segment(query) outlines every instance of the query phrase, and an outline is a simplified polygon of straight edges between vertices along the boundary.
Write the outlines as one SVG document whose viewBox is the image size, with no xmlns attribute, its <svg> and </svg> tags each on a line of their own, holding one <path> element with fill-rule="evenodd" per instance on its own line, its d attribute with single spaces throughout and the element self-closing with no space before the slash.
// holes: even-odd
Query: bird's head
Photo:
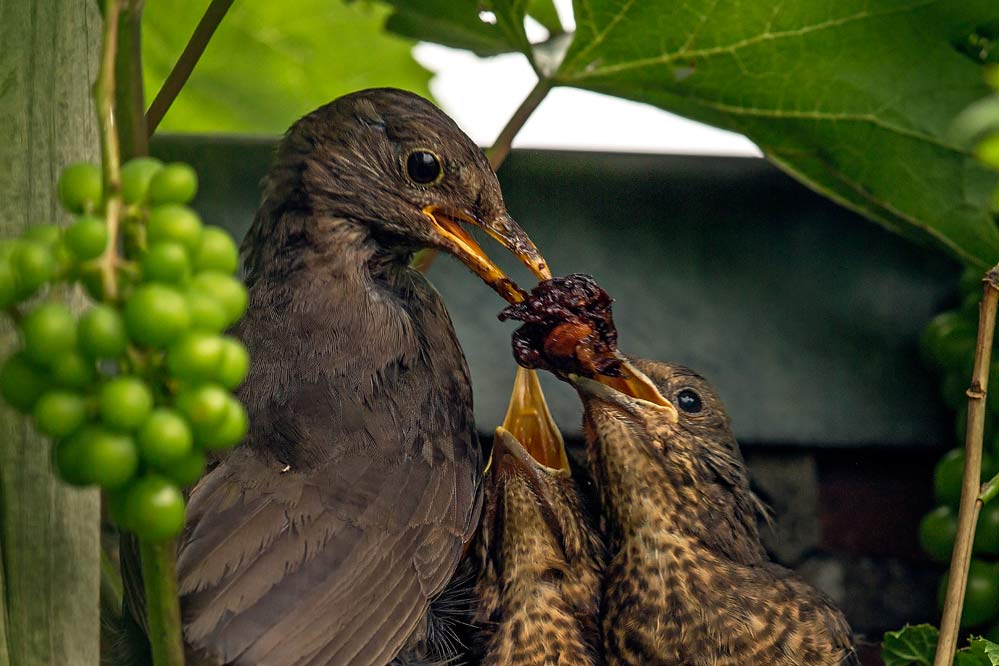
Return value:
<svg viewBox="0 0 999 666">
<path fill-rule="evenodd" d="M 268 177 L 263 208 L 267 215 L 259 215 L 251 233 L 261 245 L 274 230 L 262 228 L 287 213 L 303 212 L 318 220 L 348 220 L 381 247 L 405 256 L 420 248 L 434 248 L 454 255 L 510 301 L 517 289 L 474 240 L 467 227 L 478 227 L 503 245 L 540 279 L 550 277 L 549 269 L 532 241 L 508 214 L 496 176 L 481 150 L 440 109 L 418 95 L 394 89 L 371 89 L 343 96 L 303 117 L 291 127 L 279 146 L 275 166 Z"/>
<path fill-rule="evenodd" d="M 591 463 L 604 500 L 619 526 L 656 524 L 664 528 L 687 532 L 727 550 L 731 548 L 753 558 L 760 554 L 757 520 L 766 510 L 749 488 L 749 476 L 722 401 L 704 378 L 684 366 L 661 362 L 631 359 L 623 365 L 630 381 L 600 381 L 574 376 L 570 378 L 584 402 L 584 424 Z M 642 391 L 632 390 L 631 386 L 642 386 Z"/>
<path fill-rule="evenodd" d="M 595 606 L 600 553 L 599 540 L 590 526 L 572 477 L 562 438 L 549 413 L 535 371 L 519 368 L 511 401 L 503 426 L 497 428 L 487 475 L 486 499 L 481 534 L 484 578 L 496 587 L 495 601 L 501 604 L 499 589 L 531 594 L 539 583 L 557 584 L 567 603 L 575 607 Z M 517 599 L 504 599 L 510 603 L 517 603 Z"/>
</svg>

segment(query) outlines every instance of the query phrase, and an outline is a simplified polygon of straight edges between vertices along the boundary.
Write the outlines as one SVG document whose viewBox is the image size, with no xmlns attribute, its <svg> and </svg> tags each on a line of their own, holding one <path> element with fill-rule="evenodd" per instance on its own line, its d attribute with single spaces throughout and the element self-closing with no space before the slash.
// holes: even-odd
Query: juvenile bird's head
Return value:
<svg viewBox="0 0 999 666">
<path fill-rule="evenodd" d="M 497 428 L 486 484 L 485 504 L 479 541 L 480 574 L 476 589 L 479 604 L 477 618 L 495 628 L 487 649 L 490 663 L 501 654 L 529 651 L 529 641 L 543 642 L 542 652 L 562 651 L 562 658 L 578 664 L 591 664 L 592 646 L 587 643 L 597 635 L 596 622 L 602 564 L 602 543 L 589 521 L 570 471 L 562 439 L 549 414 L 534 372 L 520 367 L 509 411 L 502 427 Z M 509 663 L 500 658 L 496 663 Z"/>
<path fill-rule="evenodd" d="M 278 148 L 275 164 L 267 179 L 262 207 L 245 244 L 247 271 L 252 275 L 263 263 L 284 251 L 323 245 L 330 222 L 347 221 L 387 252 L 406 257 L 419 248 L 434 248 L 452 254 L 508 299 L 517 299 L 515 287 L 468 233 L 466 224 L 482 229 L 515 255 L 541 280 L 551 276 L 549 269 L 531 240 L 507 213 L 498 181 L 483 153 L 453 121 L 430 102 L 414 94 L 394 89 L 371 89 L 343 96 L 303 117 L 290 128 Z M 281 224 L 284 216 L 313 219 L 311 226 Z"/>
<path fill-rule="evenodd" d="M 681 532 L 738 559 L 757 561 L 763 557 L 757 522 L 766 510 L 750 489 L 748 473 L 722 403 L 705 379 L 687 368 L 669 363 L 632 359 L 624 369 L 658 390 L 657 402 L 628 392 L 628 386 L 619 382 L 616 387 L 577 376 L 571 380 L 582 397 L 589 460 L 598 483 L 615 541 L 625 537 L 632 531 L 649 528 Z"/>
</svg>

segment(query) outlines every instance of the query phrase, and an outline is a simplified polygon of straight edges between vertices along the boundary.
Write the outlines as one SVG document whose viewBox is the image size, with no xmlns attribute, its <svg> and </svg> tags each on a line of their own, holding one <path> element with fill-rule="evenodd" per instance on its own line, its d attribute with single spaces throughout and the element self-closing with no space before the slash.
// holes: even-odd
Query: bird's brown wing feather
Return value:
<svg viewBox="0 0 999 666">
<path fill-rule="evenodd" d="M 196 488 L 189 504 L 189 527 L 182 544 L 178 564 L 187 640 L 196 646 L 212 651 L 222 663 L 248 664 L 271 663 L 292 666 L 312 664 L 382 665 L 389 661 L 422 618 L 431 599 L 443 588 L 461 554 L 464 520 L 440 520 L 455 510 L 456 481 L 453 474 L 444 474 L 423 458 L 387 468 L 366 455 L 344 456 L 336 464 L 302 473 L 265 462 L 244 447 L 233 454 Z"/>
</svg>

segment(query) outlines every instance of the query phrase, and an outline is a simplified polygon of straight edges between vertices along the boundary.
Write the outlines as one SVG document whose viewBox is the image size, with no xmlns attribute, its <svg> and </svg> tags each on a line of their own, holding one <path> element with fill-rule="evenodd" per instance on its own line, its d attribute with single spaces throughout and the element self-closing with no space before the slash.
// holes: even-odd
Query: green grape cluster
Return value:
<svg viewBox="0 0 999 666">
<path fill-rule="evenodd" d="M 955 412 L 955 441 L 960 445 L 941 456 L 934 470 L 934 495 L 938 506 L 924 516 L 919 525 L 919 538 L 922 548 L 934 561 L 949 563 L 957 532 L 957 517 L 965 457 L 963 446 L 967 421 L 967 397 L 965 393 L 970 383 L 977 339 L 978 305 L 982 295 L 982 273 L 975 269 L 967 269 L 960 280 L 961 303 L 959 307 L 936 315 L 922 333 L 920 345 L 925 360 L 940 376 L 943 401 Z M 980 630 L 984 635 L 999 636 L 999 502 L 993 501 L 983 507 L 978 521 L 973 547 L 973 553 L 961 623 L 962 627 Z M 999 470 L 999 400 L 987 400 L 982 471 L 982 482 L 992 478 Z M 989 375 L 989 387 L 999 386 L 999 349 L 993 351 L 993 360 Z M 940 603 L 946 588 L 946 574 L 940 582 Z"/>
<path fill-rule="evenodd" d="M 222 333 L 241 318 L 247 306 L 247 291 L 235 276 L 239 253 L 228 233 L 205 225 L 188 205 L 197 191 L 197 175 L 189 165 L 139 157 L 123 165 L 121 173 L 121 239 L 109 239 L 101 171 L 93 164 L 75 164 L 64 169 L 58 184 L 60 202 L 76 218 L 66 229 L 51 225 L 31 227 L 21 238 L 0 245 L 0 306 L 17 318 L 20 346 L 0 367 L 0 394 L 13 407 L 32 416 L 36 428 L 53 440 L 53 463 L 60 476 L 70 484 L 101 487 L 106 493 L 110 518 L 149 542 L 171 538 L 183 528 L 185 507 L 182 488 L 197 482 L 205 468 L 207 452 L 234 446 L 246 436 L 248 413 L 232 393 L 247 376 L 250 358 L 242 343 Z M 82 283 L 96 302 L 78 315 L 46 291 L 47 285 Z"/>
</svg>

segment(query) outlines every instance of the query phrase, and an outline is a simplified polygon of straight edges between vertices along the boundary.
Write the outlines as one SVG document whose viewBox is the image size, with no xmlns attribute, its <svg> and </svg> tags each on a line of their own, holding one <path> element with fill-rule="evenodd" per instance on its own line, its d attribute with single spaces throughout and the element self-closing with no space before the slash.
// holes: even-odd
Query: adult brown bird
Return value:
<svg viewBox="0 0 999 666">
<path fill-rule="evenodd" d="M 252 353 L 252 368 L 239 396 L 249 409 L 251 428 L 246 440 L 200 482 L 189 497 L 188 524 L 179 546 L 178 570 L 185 637 L 194 663 L 287 666 L 383 666 L 397 656 L 407 662 L 436 658 L 428 639 L 428 607 L 448 582 L 476 526 L 481 503 L 481 454 L 473 421 L 471 386 L 465 361 L 448 316 L 434 288 L 408 264 L 415 250 L 432 247 L 454 255 L 508 299 L 520 294 L 462 227 L 467 223 L 488 232 L 541 278 L 549 273 L 532 242 L 507 214 L 498 182 L 481 151 L 445 114 L 419 96 L 397 90 L 376 88 L 340 98 L 297 121 L 282 140 L 265 183 L 263 202 L 242 248 L 251 306 L 235 332 Z"/>
<path fill-rule="evenodd" d="M 602 620 L 603 643 L 609 665 L 678 666 L 859 666 L 851 632 L 843 615 L 828 598 L 784 568 L 769 562 L 759 537 L 758 523 L 763 507 L 749 488 L 748 474 L 721 401 L 703 378 L 682 366 L 634 359 L 623 367 L 634 379 L 656 389 L 639 399 L 616 379 L 619 389 L 587 378 L 572 378 L 583 400 L 588 460 L 600 491 L 609 546 Z"/>
<path fill-rule="evenodd" d="M 595 530 L 590 525 L 571 472 L 561 436 L 548 411 L 535 371 L 519 368 L 511 403 L 502 427 L 497 428 L 486 485 L 484 516 L 476 547 L 479 572 L 474 589 L 476 602 L 474 622 L 480 628 L 481 666 L 596 666 L 603 663 L 599 656 L 597 620 L 603 547 Z"/>
</svg>

